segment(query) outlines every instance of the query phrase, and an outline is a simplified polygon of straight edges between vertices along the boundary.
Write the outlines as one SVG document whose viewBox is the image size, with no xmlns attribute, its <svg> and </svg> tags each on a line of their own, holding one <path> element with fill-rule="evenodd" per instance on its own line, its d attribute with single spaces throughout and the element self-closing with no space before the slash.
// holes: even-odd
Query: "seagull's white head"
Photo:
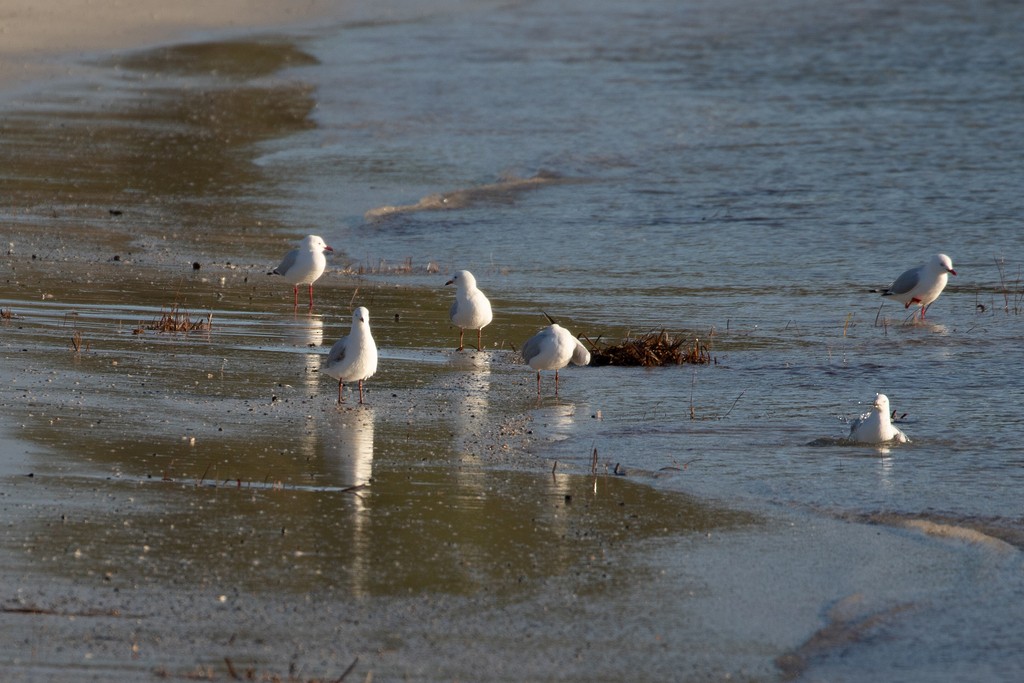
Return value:
<svg viewBox="0 0 1024 683">
<path fill-rule="evenodd" d="M 455 272 L 445 285 L 455 284 L 460 290 L 466 290 L 474 288 L 476 286 L 476 282 L 475 278 L 471 272 L 467 270 L 460 270 Z"/>
<path fill-rule="evenodd" d="M 956 276 L 957 274 L 953 267 L 950 257 L 944 254 L 937 254 L 932 257 L 931 262 L 932 264 L 937 270 L 946 272 L 952 275 Z"/>
<path fill-rule="evenodd" d="M 303 246 L 307 248 L 310 251 L 333 251 L 332 247 L 326 244 L 324 240 L 320 236 L 314 235 L 308 235 L 303 241 Z"/>
</svg>

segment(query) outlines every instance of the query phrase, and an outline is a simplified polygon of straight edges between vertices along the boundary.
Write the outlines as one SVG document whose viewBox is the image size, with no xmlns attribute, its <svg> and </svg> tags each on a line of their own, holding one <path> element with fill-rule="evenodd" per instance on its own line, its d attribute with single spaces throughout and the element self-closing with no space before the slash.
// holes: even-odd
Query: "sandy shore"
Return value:
<svg viewBox="0 0 1024 683">
<path fill-rule="evenodd" d="M 300 0 L 293 2 L 272 2 L 256 0 L 219 0 L 213 3 L 191 0 L 169 3 L 152 0 L 67 0 L 59 2 L 51 0 L 3 0 L 0 4 L 0 87 L 41 78 L 61 71 L 50 61 L 55 57 L 93 52 L 129 49 L 186 38 L 199 31 L 244 29 L 302 23 L 321 16 L 338 16 L 351 4 L 336 0 Z"/>
</svg>

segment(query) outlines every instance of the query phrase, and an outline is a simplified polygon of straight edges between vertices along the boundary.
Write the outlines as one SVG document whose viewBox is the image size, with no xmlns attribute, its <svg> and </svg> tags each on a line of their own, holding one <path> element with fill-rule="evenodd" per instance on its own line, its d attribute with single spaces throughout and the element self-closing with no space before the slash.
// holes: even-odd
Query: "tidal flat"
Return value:
<svg viewBox="0 0 1024 683">
<path fill-rule="evenodd" d="M 1013 492 L 1020 461 L 1006 447 L 1020 386 L 991 359 L 1014 353 L 1019 318 L 990 305 L 1003 291 L 981 277 L 989 253 L 955 257 L 962 276 L 920 326 L 882 318 L 864 283 L 841 270 L 862 250 L 863 215 L 829 202 L 847 193 L 785 178 L 767 188 L 773 170 L 716 158 L 699 168 L 708 190 L 646 170 L 642 161 L 665 146 L 660 126 L 621 126 L 616 106 L 601 109 L 623 135 L 612 148 L 552 153 L 563 126 L 580 125 L 584 142 L 594 136 L 588 116 L 521 115 L 520 129 L 470 124 L 520 112 L 481 87 L 447 111 L 421 111 L 451 100 L 413 87 L 451 68 L 449 42 L 434 40 L 439 28 L 472 46 L 482 15 L 507 28 L 558 23 L 537 8 L 322 27 L 320 31 L 201 41 L 97 58 L 78 76 L 2 103 L 4 211 L 0 263 L 0 511 L 0 662 L 5 680 L 751 680 L 994 680 L 1019 669 L 1020 521 Z M 596 340 L 661 329 L 698 335 L 715 361 L 699 368 L 570 368 L 537 399 L 534 375 L 517 357 L 518 345 L 544 323 L 543 311 Z M 659 103 L 666 72 L 631 44 L 608 60 L 583 59 L 544 30 L 526 52 L 515 39 L 488 63 L 537 86 L 524 108 L 564 102 L 560 78 L 631 84 Z M 319 362 L 359 305 L 368 307 L 381 358 L 362 407 L 319 372 Z M 444 280 L 469 257 L 497 312 L 481 352 L 455 352 Z M 907 413 L 913 444 L 891 450 L 840 445 L 847 418 L 883 383 Z M 336 248 L 311 310 L 292 307 L 292 287 L 267 274 L 296 239 L 316 229 Z M 730 154 L 753 125 L 734 125 L 726 96 L 683 112 L 701 137 L 689 154 Z M 635 25 L 609 9 L 584 14 L 645 45 L 660 21 Z M 533 169 L 495 155 L 492 134 L 533 155 Z M 832 242 L 809 256 L 820 233 L 814 211 L 828 213 Z M 468 75 L 447 83 L 472 89 L 477 61 L 463 60 Z M 187 321 L 188 332 L 165 329 L 168 314 Z M 526 68 L 519 55 L 556 53 Z M 751 238 L 751 225 L 772 234 L 768 245 Z M 620 64 L 655 72 L 623 78 Z M 808 156 L 815 150 L 779 143 L 777 149 Z M 459 197 L 444 209 L 420 198 Z M 739 49 L 724 55 L 771 64 Z M 575 40 L 577 16 L 562 27 Z"/>
</svg>

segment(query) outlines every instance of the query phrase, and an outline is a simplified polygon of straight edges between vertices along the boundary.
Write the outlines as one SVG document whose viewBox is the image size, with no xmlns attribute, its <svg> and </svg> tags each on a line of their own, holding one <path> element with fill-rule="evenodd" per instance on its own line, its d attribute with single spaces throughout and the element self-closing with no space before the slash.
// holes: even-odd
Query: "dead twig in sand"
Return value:
<svg viewBox="0 0 1024 683">
<path fill-rule="evenodd" d="M 197 488 L 201 486 L 206 477 L 210 470 L 213 465 L 212 460 L 207 466 L 203 474 L 196 483 Z"/>
<path fill-rule="evenodd" d="M 0 612 L 14 614 L 56 616 L 69 618 L 82 617 L 112 617 L 117 618 L 128 617 L 135 618 L 136 615 L 126 615 L 117 609 L 97 609 L 70 611 L 47 608 L 31 605 L 10 607 L 6 606 L 0 608 Z"/>
<path fill-rule="evenodd" d="M 271 683 L 341 683 L 355 668 L 359 660 L 357 656 L 340 676 L 334 679 L 321 678 L 317 677 L 308 679 L 297 676 L 293 663 L 287 676 L 259 671 L 254 667 L 249 667 L 240 673 L 236 668 L 229 657 L 225 657 L 224 662 L 231 680 L 264 681 Z M 200 669 L 200 674 L 190 674 L 186 677 L 194 679 L 198 676 L 210 680 L 216 680 L 213 671 L 209 669 L 205 670 Z M 372 680 L 372 676 L 368 674 L 367 681 Z"/>
<path fill-rule="evenodd" d="M 874 326 L 878 327 L 881 314 L 884 304 L 884 303 L 880 305 L 875 319 Z M 883 335 L 887 336 L 888 318 L 881 318 L 883 330 Z"/>
<path fill-rule="evenodd" d="M 695 419 L 695 413 L 693 397 L 694 397 L 695 382 L 696 378 L 696 370 L 694 370 L 692 374 L 691 386 L 690 401 L 689 405 L 690 419 L 693 420 Z"/>
<path fill-rule="evenodd" d="M 745 388 L 737 397 L 734 401 L 730 408 L 721 418 L 722 419 L 726 418 L 731 413 L 735 406 L 745 393 Z"/>
</svg>

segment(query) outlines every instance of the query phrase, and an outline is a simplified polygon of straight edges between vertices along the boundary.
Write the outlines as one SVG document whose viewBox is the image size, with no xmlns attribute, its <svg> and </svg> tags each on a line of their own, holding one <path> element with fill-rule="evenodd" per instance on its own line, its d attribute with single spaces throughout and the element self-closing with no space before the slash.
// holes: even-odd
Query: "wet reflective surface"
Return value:
<svg viewBox="0 0 1024 683">
<path fill-rule="evenodd" d="M 4 252 L 1 277 L 0 566 L 4 579 L 1 666 L 26 680 L 137 679 L 140 675 L 226 677 L 225 656 L 262 672 L 334 679 L 358 656 L 360 677 L 424 680 L 890 679 L 895 666 L 910 680 L 998 680 L 1021 667 L 1016 609 L 1022 594 L 1018 434 L 1019 236 L 1015 101 L 1006 85 L 1023 57 L 1003 27 L 1019 7 L 1003 2 L 981 10 L 859 3 L 851 14 L 793 1 L 767 15 L 748 6 L 650 3 L 630 7 L 442 6 L 396 19 L 318 27 L 294 36 L 173 46 L 95 62 L 91 81 L 62 84 L 3 106 Z M 595 340 L 664 326 L 708 341 L 717 362 L 708 367 L 567 369 L 541 400 L 514 350 L 544 322 L 541 309 Z M 317 369 L 356 305 L 368 306 L 382 362 L 367 384 L 368 406 L 335 405 L 336 385 Z M 868 292 L 938 249 L 951 254 L 959 274 L 920 325 Z M 455 353 L 444 280 L 455 266 L 473 270 L 497 312 L 485 353 Z M 291 288 L 266 275 L 293 239 L 318 231 L 337 249 L 312 311 L 291 306 Z M 841 439 L 878 390 L 888 393 L 913 443 L 890 448 L 853 447 Z M 170 312 L 201 328 L 187 333 L 158 330 Z"/>
</svg>

